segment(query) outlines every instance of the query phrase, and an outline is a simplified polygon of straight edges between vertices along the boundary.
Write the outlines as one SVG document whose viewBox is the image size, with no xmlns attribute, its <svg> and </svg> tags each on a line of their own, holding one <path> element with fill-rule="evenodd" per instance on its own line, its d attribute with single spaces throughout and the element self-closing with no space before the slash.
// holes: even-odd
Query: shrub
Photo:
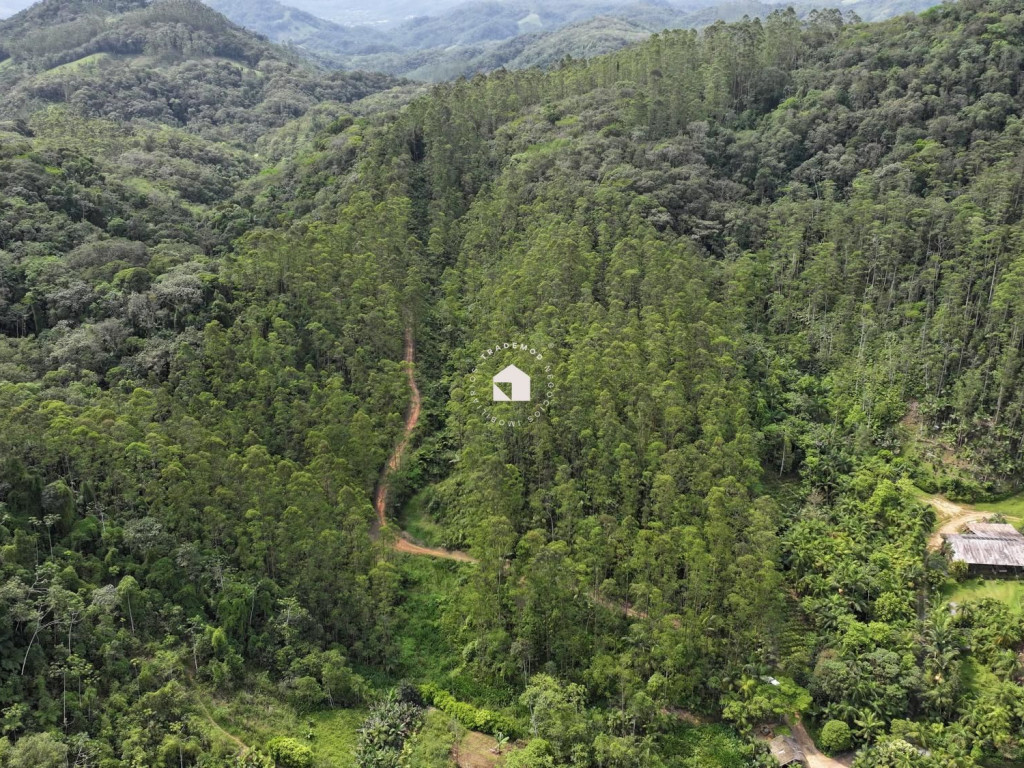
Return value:
<svg viewBox="0 0 1024 768">
<path fill-rule="evenodd" d="M 424 701 L 431 704 L 454 718 L 466 728 L 490 734 L 500 732 L 515 737 L 521 732 L 516 722 L 507 716 L 489 709 L 478 708 L 465 702 L 458 701 L 451 693 L 432 684 L 425 684 L 419 689 Z"/>
<path fill-rule="evenodd" d="M 295 739 L 286 737 L 277 737 L 268 742 L 267 750 L 279 768 L 313 768 L 314 763 L 312 750 L 306 745 Z"/>
<path fill-rule="evenodd" d="M 303 713 L 311 712 L 321 706 L 325 698 L 323 690 L 315 678 L 304 676 L 283 682 L 282 685 L 288 701 L 298 712 Z"/>
<path fill-rule="evenodd" d="M 393 689 L 371 707 L 368 717 L 359 730 L 359 741 L 356 754 L 356 764 L 361 768 L 396 768 L 400 764 L 402 751 L 408 738 L 417 731 L 422 722 L 423 708 L 414 703 L 401 699 L 398 691 Z"/>
<path fill-rule="evenodd" d="M 821 747 L 826 753 L 833 754 L 851 749 L 852 741 L 852 734 L 849 726 L 845 722 L 838 720 L 830 720 L 826 722 L 821 731 L 819 739 L 819 743 Z"/>
<path fill-rule="evenodd" d="M 949 573 L 956 581 L 961 582 L 967 577 L 969 571 L 968 564 L 962 560 L 950 560 L 949 565 Z"/>
</svg>

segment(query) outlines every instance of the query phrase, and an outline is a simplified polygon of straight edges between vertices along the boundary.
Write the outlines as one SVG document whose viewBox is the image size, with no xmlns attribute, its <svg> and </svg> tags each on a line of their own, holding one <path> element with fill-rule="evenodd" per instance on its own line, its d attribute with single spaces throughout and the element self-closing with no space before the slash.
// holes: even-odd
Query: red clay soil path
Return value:
<svg viewBox="0 0 1024 768">
<path fill-rule="evenodd" d="M 403 432 L 381 475 L 375 495 L 374 506 L 377 516 L 377 531 L 387 525 L 386 512 L 390 477 L 399 466 L 420 416 L 422 400 L 414 375 L 413 368 L 415 349 L 411 327 L 407 327 L 405 333 L 405 349 L 404 360 L 407 370 L 408 383 L 411 393 L 411 402 L 405 421 Z M 393 544 L 395 550 L 415 555 L 439 558 L 465 562 L 477 562 L 474 558 L 463 552 L 420 546 L 409 540 L 407 535 L 403 531 Z"/>
</svg>

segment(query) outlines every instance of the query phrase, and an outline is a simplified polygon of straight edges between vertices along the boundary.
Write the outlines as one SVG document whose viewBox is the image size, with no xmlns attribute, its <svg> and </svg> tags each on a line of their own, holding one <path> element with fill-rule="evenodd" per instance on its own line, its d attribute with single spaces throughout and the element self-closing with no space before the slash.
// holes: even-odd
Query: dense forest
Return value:
<svg viewBox="0 0 1024 768">
<path fill-rule="evenodd" d="M 765 733 L 804 733 L 857 768 L 1012 766 L 1024 763 L 1024 598 L 949 601 L 961 575 L 928 545 L 937 519 L 924 494 L 983 504 L 1014 494 L 1024 481 L 1024 12 L 1014 0 L 964 0 L 873 25 L 829 11 L 666 32 L 614 54 L 420 88 L 384 75 L 322 71 L 191 0 L 48 0 L 0 24 L 0 693 L 0 766 L 443 767 L 477 742 L 494 746 L 476 757 L 510 768 L 682 768 L 772 766 Z M 513 430 L 497 428 L 475 407 L 470 381 L 481 348 L 510 338 L 548 351 L 558 396 L 545 416 Z M 423 405 L 402 462 L 382 474 L 409 421 L 411 370 Z M 399 530 L 436 552 L 461 552 L 461 562 L 402 553 Z M 383 482 L 390 492 L 383 526 L 372 503 Z"/>
</svg>

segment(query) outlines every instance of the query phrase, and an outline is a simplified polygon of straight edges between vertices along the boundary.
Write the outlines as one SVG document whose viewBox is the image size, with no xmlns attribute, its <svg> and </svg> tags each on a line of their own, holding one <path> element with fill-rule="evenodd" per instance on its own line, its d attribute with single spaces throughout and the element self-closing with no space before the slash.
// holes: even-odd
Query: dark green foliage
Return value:
<svg viewBox="0 0 1024 768">
<path fill-rule="evenodd" d="M 0 72 L 0 86 L 7 92 L 0 115 L 22 117 L 48 104 L 69 104 L 83 114 L 120 121 L 143 122 L 187 127 L 191 131 L 223 142 L 254 144 L 256 139 L 326 100 L 350 102 L 395 84 L 384 75 L 328 73 L 316 70 L 285 50 L 252 36 L 197 0 L 160 0 L 139 9 L 108 18 L 91 5 L 72 21 L 40 25 L 38 18 L 50 2 L 0 23 L 0 47 L 10 58 Z"/>
<path fill-rule="evenodd" d="M 839 15 L 778 12 L 763 20 L 662 34 L 631 50 L 548 72 L 503 72 L 437 87 L 396 112 L 316 103 L 361 95 L 389 81 L 321 75 L 189 3 L 163 2 L 104 21 L 49 8 L 83 56 L 120 29 L 132 49 L 46 73 L 63 49 L 18 27 L 24 46 L 0 75 L 13 85 L 0 143 L 0 612 L 0 709 L 8 754 L 46 761 L 80 753 L 105 767 L 216 761 L 196 688 L 229 697 L 255 678 L 298 712 L 357 705 L 400 673 L 426 684 L 426 699 L 466 726 L 532 738 L 511 765 L 734 766 L 761 764 L 764 751 L 721 730 L 689 728 L 687 711 L 725 718 L 743 731 L 796 712 L 846 724 L 863 765 L 887 765 L 926 750 L 936 766 L 1021 758 L 1020 615 L 1012 606 L 982 601 L 951 611 L 935 597 L 947 574 L 925 547 L 936 518 L 916 497 L 911 477 L 963 496 L 1016 488 L 1022 479 L 1021 285 L 1021 10 L 1010 1 L 969 2 L 879 25 L 850 24 Z M 423 411 L 391 502 L 421 491 L 437 536 L 478 561 L 410 570 L 376 533 L 371 499 L 410 400 L 402 359 L 405 330 L 413 332 Z M 508 338 L 544 349 L 559 392 L 548 415 L 513 432 L 484 422 L 467 381 L 482 347 Z M 359 747 L 363 765 L 394 765 L 420 722 L 420 704 L 400 691 L 374 705 Z M 409 596 L 438 572 L 449 594 Z M 235 53 L 196 49 L 213 29 Z M 280 762 L 308 759 L 293 743 L 275 742 Z M 189 33 L 160 42 L 147 36 L 181 24 Z"/>
</svg>

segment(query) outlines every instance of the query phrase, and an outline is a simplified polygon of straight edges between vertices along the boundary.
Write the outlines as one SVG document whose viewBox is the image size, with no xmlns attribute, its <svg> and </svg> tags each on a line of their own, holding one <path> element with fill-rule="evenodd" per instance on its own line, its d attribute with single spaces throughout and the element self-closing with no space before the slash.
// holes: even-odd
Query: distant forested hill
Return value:
<svg viewBox="0 0 1024 768">
<path fill-rule="evenodd" d="M 143 8 L 49 2 L 1 26 L 0 188 L 0 766 L 10 768 L 415 766 L 449 768 L 462 747 L 487 761 L 505 751 L 505 768 L 770 768 L 764 729 L 788 730 L 865 768 L 1015 765 L 1024 759 L 1024 617 L 1016 581 L 958 584 L 958 571 L 928 545 L 937 519 L 921 492 L 982 503 L 1024 486 L 1024 13 L 1016 0 L 967 0 L 872 25 L 829 11 L 670 31 L 606 56 L 416 88 L 384 76 L 326 72 L 188 0 L 165 0 Z M 473 377 L 483 351 L 508 339 L 544 351 L 555 400 L 544 415 L 512 430 L 482 413 Z M 371 505 L 413 399 L 410 374 L 423 400 L 406 457 L 388 480 L 383 522 Z M 457 562 L 412 555 L 441 550 L 459 550 Z"/>
<path fill-rule="evenodd" d="M 802 17 L 819 8 L 829 7 L 827 3 L 764 3 L 759 1 L 694 3 L 638 2 L 631 0 L 579 0 L 551 2 L 525 2 L 521 0 L 473 0 L 430 12 L 419 10 L 410 18 L 399 17 L 386 24 L 344 26 L 322 20 L 273 0 L 256 0 L 242 3 L 235 0 L 210 0 L 212 5 L 239 23 L 308 54 L 349 69 L 367 69 L 435 81 L 506 67 L 547 66 L 566 57 L 592 56 L 618 49 L 663 29 L 702 28 L 718 20 L 737 21 L 746 16 L 763 18 L 773 11 L 793 6 Z M 858 0 L 854 3 L 838 3 L 834 6 L 868 21 L 931 8 L 936 0 Z M 346 16 L 348 5 L 324 9 L 334 18 L 356 20 L 362 16 Z"/>
<path fill-rule="evenodd" d="M 309 13 L 272 0 L 262 0 L 255 2 L 248 0 L 208 0 L 208 5 L 244 27 L 266 35 L 271 39 L 282 44 L 294 44 L 313 53 L 339 55 L 375 53 L 384 50 L 395 50 L 387 34 L 368 25 L 347 26 L 326 20 Z"/>
<path fill-rule="evenodd" d="M 252 141 L 324 101 L 349 102 L 395 84 L 387 75 L 320 73 L 298 57 L 243 30 L 197 0 L 164 0 L 151 4 L 129 0 L 77 4 L 47 0 L 0 24 L 0 85 L 6 92 L 0 116 L 26 118 L 45 105 L 70 105 L 83 114 L 117 120 L 136 119 L 177 126 L 218 139 Z"/>
</svg>

